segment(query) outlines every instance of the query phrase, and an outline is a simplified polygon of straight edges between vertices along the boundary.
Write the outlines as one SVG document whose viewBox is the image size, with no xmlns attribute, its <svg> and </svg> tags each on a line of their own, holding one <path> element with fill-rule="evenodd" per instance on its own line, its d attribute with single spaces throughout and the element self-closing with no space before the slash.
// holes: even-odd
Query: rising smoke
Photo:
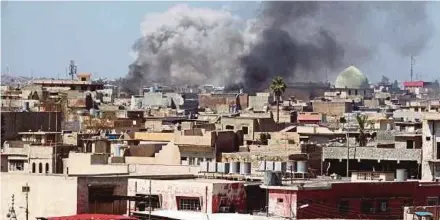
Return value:
<svg viewBox="0 0 440 220">
<path fill-rule="evenodd" d="M 261 8 L 253 19 L 243 20 L 224 10 L 191 8 L 186 5 L 177 5 L 165 13 L 148 15 L 142 25 L 142 37 L 134 44 L 133 49 L 136 53 L 136 59 L 129 69 L 129 74 L 125 77 L 123 87 L 130 92 L 136 92 L 138 87 L 151 82 L 156 82 L 168 84 L 208 84 L 226 85 L 232 88 L 239 85 L 250 91 L 265 88 L 274 76 L 281 75 L 288 81 L 325 81 L 325 75 L 338 73 L 341 69 L 351 64 L 363 65 L 378 53 L 378 48 L 385 45 L 391 48 L 397 56 L 417 55 L 423 51 L 432 34 L 432 24 L 426 12 L 427 3 L 423 2 L 279 2 L 261 2 Z"/>
</svg>

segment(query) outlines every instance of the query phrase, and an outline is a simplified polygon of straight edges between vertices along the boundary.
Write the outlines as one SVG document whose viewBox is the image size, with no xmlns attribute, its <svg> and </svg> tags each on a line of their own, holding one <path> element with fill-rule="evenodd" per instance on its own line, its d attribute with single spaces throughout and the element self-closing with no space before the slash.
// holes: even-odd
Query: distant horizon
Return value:
<svg viewBox="0 0 440 220">
<path fill-rule="evenodd" d="M 146 15 L 153 13 L 163 13 L 176 4 L 186 4 L 192 7 L 218 10 L 227 9 L 233 14 L 244 19 L 255 16 L 258 2 L 78 2 L 26 2 L 2 1 L 2 41 L 1 72 L 24 77 L 67 78 L 67 70 L 70 60 L 76 60 L 78 67 L 78 72 L 91 72 L 95 78 L 106 78 L 110 80 L 114 80 L 125 77 L 129 70 L 128 66 L 135 61 L 131 49 L 135 41 L 141 37 L 141 24 L 144 20 Z M 440 3 L 435 3 L 429 9 L 436 29 L 434 35 L 421 55 L 416 57 L 414 72 L 415 78 L 426 81 L 433 81 L 440 78 L 440 73 L 437 67 L 440 48 Z M 408 57 L 396 57 L 393 63 L 383 63 L 381 57 L 373 57 L 372 66 L 359 67 L 371 82 L 379 81 L 382 75 L 401 81 L 409 80 L 410 61 Z M 328 81 L 333 82 L 339 71 L 329 74 Z M 385 51 L 383 56 L 389 56 Z M 378 73 L 377 68 L 383 69 Z"/>
</svg>

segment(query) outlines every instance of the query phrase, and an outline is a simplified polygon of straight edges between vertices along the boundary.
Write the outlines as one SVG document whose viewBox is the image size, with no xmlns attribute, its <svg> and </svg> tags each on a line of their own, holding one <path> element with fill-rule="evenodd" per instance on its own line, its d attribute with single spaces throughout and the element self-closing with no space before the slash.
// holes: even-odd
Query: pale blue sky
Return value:
<svg viewBox="0 0 440 220">
<path fill-rule="evenodd" d="M 128 70 L 128 65 L 132 63 L 133 59 L 130 54 L 132 43 L 141 36 L 140 25 L 145 15 L 152 12 L 162 12 L 178 3 L 183 3 L 196 7 L 222 8 L 232 2 L 108 2 L 55 2 L 2 2 L 1 37 L 2 48 L 1 65 L 1 71 L 5 72 L 8 66 L 10 74 L 18 74 L 24 76 L 31 76 L 31 70 L 34 76 L 55 77 L 60 73 L 60 77 L 66 77 L 66 69 L 71 59 L 75 60 L 78 66 L 78 71 L 91 72 L 96 76 L 112 78 L 124 76 Z M 244 2 L 232 3 L 238 5 L 247 4 Z"/>
<path fill-rule="evenodd" d="M 11 74 L 18 74 L 24 76 L 34 76 L 55 77 L 66 77 L 66 68 L 72 58 L 78 65 L 78 72 L 93 72 L 95 77 L 115 78 L 125 76 L 128 70 L 128 65 L 132 63 L 133 59 L 130 55 L 131 47 L 135 40 L 141 36 L 140 25 L 145 15 L 152 12 L 163 12 L 177 3 L 184 3 L 194 7 L 207 7 L 219 9 L 224 6 L 232 8 L 235 13 L 244 18 L 254 15 L 258 4 L 254 2 L 149 2 L 145 1 L 127 2 L 92 2 L 88 1 L 78 2 L 7 2 L 1 1 L 1 8 L 1 71 L 5 72 L 7 66 Z M 417 58 L 417 66 L 416 73 L 421 73 L 424 79 L 429 80 L 440 77 L 438 62 L 440 58 L 440 3 L 429 9 L 430 14 L 437 29 L 423 54 Z M 377 65 L 383 66 L 383 71 L 391 78 L 402 79 L 409 71 L 409 60 L 396 60 L 394 64 L 380 63 L 380 57 Z M 380 78 L 382 73 L 375 73 L 373 78 Z"/>
</svg>

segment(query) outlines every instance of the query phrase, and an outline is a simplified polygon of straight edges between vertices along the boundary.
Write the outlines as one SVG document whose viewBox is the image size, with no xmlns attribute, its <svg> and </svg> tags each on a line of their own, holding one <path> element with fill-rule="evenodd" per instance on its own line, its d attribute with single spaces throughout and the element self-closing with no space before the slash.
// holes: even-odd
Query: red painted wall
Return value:
<svg viewBox="0 0 440 220">
<path fill-rule="evenodd" d="M 426 205 L 427 197 L 440 197 L 440 184 L 430 183 L 430 186 L 422 183 L 420 187 L 418 182 L 381 182 L 373 183 L 337 183 L 333 184 L 331 189 L 311 190 L 298 190 L 296 196 L 297 208 L 304 204 L 308 204 L 308 206 L 297 210 L 297 218 L 352 218 L 357 219 L 361 218 L 366 219 L 403 219 L 403 211 L 402 207 L 405 203 L 418 206 Z M 388 201 L 388 211 L 384 212 L 366 213 L 362 213 L 361 208 L 362 199 L 369 199 L 373 202 L 373 207 L 378 210 L 379 206 L 379 201 L 384 199 Z M 274 204 L 277 198 L 283 197 L 286 198 L 291 195 L 289 191 L 270 190 L 270 200 L 269 204 Z M 278 208 L 269 211 L 279 215 L 293 217 L 289 211 L 290 207 L 289 202 L 285 202 Z M 349 200 L 349 209 L 347 213 L 343 213 L 339 211 L 339 204 L 340 200 Z"/>
<path fill-rule="evenodd" d="M 217 213 L 220 211 L 219 208 L 221 204 L 227 206 L 233 207 L 235 212 L 244 213 L 246 210 L 246 194 L 245 187 L 243 183 L 230 183 L 226 184 L 215 184 L 212 197 L 212 213 Z M 223 198 L 223 203 L 221 202 Z"/>
</svg>

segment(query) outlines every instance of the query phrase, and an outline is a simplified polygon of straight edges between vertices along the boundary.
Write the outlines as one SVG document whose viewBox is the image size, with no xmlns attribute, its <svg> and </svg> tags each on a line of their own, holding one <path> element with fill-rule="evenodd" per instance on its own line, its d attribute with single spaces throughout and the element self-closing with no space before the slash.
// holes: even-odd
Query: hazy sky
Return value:
<svg viewBox="0 0 440 220">
<path fill-rule="evenodd" d="M 177 2 L 54 2 L 7 2 L 1 1 L 1 71 L 5 72 L 8 67 L 10 74 L 23 76 L 66 77 L 66 69 L 71 59 L 75 60 L 78 66 L 78 72 L 91 72 L 96 77 L 116 78 L 124 76 L 128 70 L 128 65 L 132 63 L 134 59 L 130 54 L 131 48 L 135 40 L 140 37 L 140 25 L 145 15 L 152 12 L 163 12 Z M 421 74 L 423 79 L 430 80 L 440 77 L 440 72 L 438 65 L 440 58 L 440 2 L 434 7 L 430 7 L 430 14 L 436 27 L 436 31 L 423 54 L 417 58 L 416 74 Z M 219 9 L 225 6 L 238 15 L 245 18 L 254 15 L 257 4 L 253 2 L 185 2 L 191 7 L 207 7 Z M 378 57 L 378 65 L 384 65 L 384 73 L 380 73 L 371 74 L 370 78 L 376 79 L 382 74 L 387 75 L 391 78 L 403 79 L 409 75 L 409 60 L 398 59 L 392 64 L 383 64 Z"/>
</svg>

